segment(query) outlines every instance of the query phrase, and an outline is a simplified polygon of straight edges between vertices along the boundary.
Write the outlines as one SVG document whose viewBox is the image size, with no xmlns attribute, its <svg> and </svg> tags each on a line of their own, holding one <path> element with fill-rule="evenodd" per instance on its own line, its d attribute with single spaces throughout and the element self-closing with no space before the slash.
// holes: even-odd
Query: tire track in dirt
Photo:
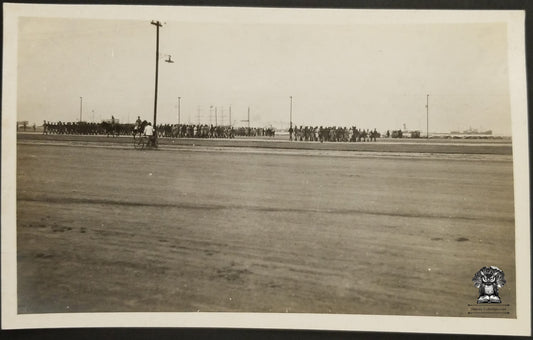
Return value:
<svg viewBox="0 0 533 340">
<path fill-rule="evenodd" d="M 397 212 L 372 211 L 353 209 L 312 209 L 292 208 L 270 207 L 243 205 L 233 205 L 223 204 L 225 205 L 174 203 L 152 203 L 128 201 L 119 201 L 103 199 L 77 198 L 71 198 L 67 199 L 55 197 L 32 197 L 18 196 L 17 201 L 40 202 L 46 202 L 56 204 L 86 204 L 109 205 L 136 207 L 168 208 L 179 209 L 199 210 L 203 211 L 208 210 L 250 210 L 264 212 L 312 213 L 331 214 L 343 214 L 354 215 L 361 214 L 381 216 L 417 218 L 442 219 L 475 220 L 482 222 L 485 219 L 469 216 L 458 216 L 427 214 L 413 214 Z M 494 221 L 510 223 L 514 223 L 514 218 L 502 217 L 491 217 L 490 220 Z"/>
</svg>

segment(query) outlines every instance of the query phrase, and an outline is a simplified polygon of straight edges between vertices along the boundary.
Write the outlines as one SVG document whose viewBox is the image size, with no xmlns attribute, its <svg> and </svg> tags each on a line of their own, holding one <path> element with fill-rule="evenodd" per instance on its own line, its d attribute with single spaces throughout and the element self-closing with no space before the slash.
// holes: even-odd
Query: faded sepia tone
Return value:
<svg viewBox="0 0 533 340">
<path fill-rule="evenodd" d="M 517 319 L 517 288 L 515 197 L 508 30 L 506 22 L 440 23 L 266 23 L 163 20 L 159 32 L 157 83 L 157 149 L 140 149 L 135 124 L 154 122 L 155 26 L 144 20 L 108 20 L 77 18 L 21 17 L 18 22 L 17 54 L 16 221 L 17 314 L 101 312 L 212 312 L 353 314 Z M 502 303 L 476 304 L 479 293 L 471 279 L 483 266 L 496 266 L 504 271 L 506 283 L 498 289 Z"/>
</svg>

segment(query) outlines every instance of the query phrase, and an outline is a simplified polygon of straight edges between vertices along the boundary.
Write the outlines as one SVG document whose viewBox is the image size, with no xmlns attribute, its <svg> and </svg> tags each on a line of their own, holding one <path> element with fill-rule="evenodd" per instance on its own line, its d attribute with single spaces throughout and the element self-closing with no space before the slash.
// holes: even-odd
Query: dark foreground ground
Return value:
<svg viewBox="0 0 533 340">
<path fill-rule="evenodd" d="M 416 158 L 406 155 L 368 157 L 359 153 L 296 152 L 229 149 L 224 153 L 207 148 L 198 153 L 191 148 L 138 151 L 132 149 L 71 144 L 52 145 L 42 141 L 19 140 L 17 157 L 18 313 L 137 311 L 212 311 L 346 313 L 459 316 L 487 316 L 483 314 L 469 314 L 478 294 L 470 279 L 482 266 L 495 265 L 504 270 L 508 282 L 501 291 L 505 312 L 490 317 L 515 317 L 514 223 L 512 158 L 508 152 L 480 157 L 425 154 Z"/>
</svg>

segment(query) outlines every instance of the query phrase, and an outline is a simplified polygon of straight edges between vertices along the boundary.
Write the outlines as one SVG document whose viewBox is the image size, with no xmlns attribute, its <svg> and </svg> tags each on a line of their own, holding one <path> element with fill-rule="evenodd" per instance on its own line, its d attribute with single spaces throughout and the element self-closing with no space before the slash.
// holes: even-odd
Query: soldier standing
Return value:
<svg viewBox="0 0 533 340">
<path fill-rule="evenodd" d="M 292 126 L 292 122 L 290 125 L 289 131 L 288 129 L 289 133 L 290 141 L 294 140 L 293 139 L 293 131 L 294 131 Z"/>
</svg>

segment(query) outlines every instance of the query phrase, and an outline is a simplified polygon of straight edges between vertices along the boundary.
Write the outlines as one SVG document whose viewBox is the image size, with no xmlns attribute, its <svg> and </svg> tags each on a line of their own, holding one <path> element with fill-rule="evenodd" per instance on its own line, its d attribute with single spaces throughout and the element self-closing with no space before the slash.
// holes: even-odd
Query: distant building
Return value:
<svg viewBox="0 0 533 340">
<path fill-rule="evenodd" d="M 455 135 L 492 135 L 492 130 L 480 131 L 479 131 L 476 129 L 469 128 L 468 130 L 465 130 L 461 132 L 459 131 L 451 131 L 450 134 Z"/>
</svg>

